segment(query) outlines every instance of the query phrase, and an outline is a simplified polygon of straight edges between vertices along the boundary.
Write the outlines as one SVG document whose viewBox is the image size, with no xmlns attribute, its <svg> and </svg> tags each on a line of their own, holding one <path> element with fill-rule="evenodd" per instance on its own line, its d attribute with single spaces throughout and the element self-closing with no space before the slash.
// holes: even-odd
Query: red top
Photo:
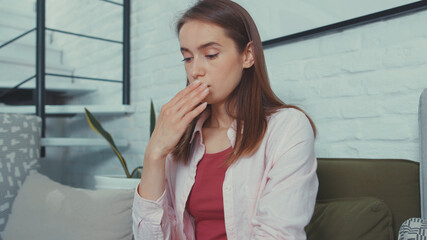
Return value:
<svg viewBox="0 0 427 240">
<path fill-rule="evenodd" d="M 227 239 L 225 227 L 223 201 L 223 196 L 222 187 L 227 167 L 222 165 L 229 155 L 232 149 L 230 146 L 229 148 L 218 153 L 210 154 L 205 154 L 198 164 L 196 174 L 195 181 L 187 201 L 186 208 L 190 215 L 194 217 L 195 223 L 196 239 L 203 240 L 225 240 Z"/>
</svg>

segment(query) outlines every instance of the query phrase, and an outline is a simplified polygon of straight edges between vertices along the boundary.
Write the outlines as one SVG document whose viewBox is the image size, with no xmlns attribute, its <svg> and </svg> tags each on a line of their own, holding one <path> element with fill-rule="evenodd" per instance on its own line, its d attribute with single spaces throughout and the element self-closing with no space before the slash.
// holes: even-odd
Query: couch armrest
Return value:
<svg viewBox="0 0 427 240">
<path fill-rule="evenodd" d="M 424 89 L 420 97 L 419 108 L 419 126 L 420 148 L 420 169 L 421 199 L 422 217 L 425 218 L 427 217 L 427 89 Z"/>
</svg>

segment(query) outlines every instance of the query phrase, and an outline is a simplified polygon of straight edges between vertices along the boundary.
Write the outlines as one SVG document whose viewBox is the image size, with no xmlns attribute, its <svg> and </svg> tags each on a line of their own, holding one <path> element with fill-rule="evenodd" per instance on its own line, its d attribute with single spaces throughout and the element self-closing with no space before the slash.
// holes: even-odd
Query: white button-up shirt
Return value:
<svg viewBox="0 0 427 240">
<path fill-rule="evenodd" d="M 270 116 L 268 120 L 268 128 L 260 146 L 252 155 L 242 157 L 227 169 L 223 185 L 223 193 L 224 213 L 227 238 L 231 240 L 262 239 L 306 239 L 304 228 L 309 222 L 313 213 L 318 186 L 318 181 L 316 173 L 317 163 L 314 151 L 314 136 L 312 128 L 306 116 L 300 111 L 290 108 L 285 108 Z M 206 111 L 200 118 L 196 124 L 192 139 L 194 147 L 189 164 L 185 165 L 181 162 L 174 161 L 170 154 L 166 160 L 166 189 L 162 196 L 156 201 L 144 200 L 136 191 L 133 206 L 133 230 L 136 240 L 147 239 L 156 239 L 191 240 L 195 239 L 193 219 L 185 209 L 187 199 L 195 180 L 197 165 L 205 153 L 201 131 L 204 122 L 210 114 Z M 234 147 L 236 131 L 234 122 L 227 132 L 230 143 Z"/>
</svg>

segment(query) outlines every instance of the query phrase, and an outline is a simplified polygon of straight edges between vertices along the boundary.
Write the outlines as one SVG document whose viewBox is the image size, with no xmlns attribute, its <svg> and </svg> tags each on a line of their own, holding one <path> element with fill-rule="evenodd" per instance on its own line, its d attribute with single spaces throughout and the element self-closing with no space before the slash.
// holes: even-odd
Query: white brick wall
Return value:
<svg viewBox="0 0 427 240">
<path fill-rule="evenodd" d="M 268 49 L 265 52 L 271 83 L 276 94 L 286 102 L 296 104 L 306 110 L 317 124 L 319 134 L 316 145 L 316 150 L 319 157 L 403 158 L 419 161 L 417 113 L 418 98 L 422 90 L 427 87 L 427 29 L 423 25 L 427 20 L 427 10 L 384 21 L 374 23 L 331 34 Z M 141 164 L 145 147 L 148 141 L 149 102 L 152 97 L 157 110 L 181 89 L 185 86 L 185 75 L 173 23 L 179 14 L 190 5 L 192 1 L 157 1 L 153 0 L 141 1 L 133 0 L 132 5 L 132 47 L 131 51 L 132 63 L 131 101 L 137 110 L 133 115 L 102 118 L 103 122 L 115 138 L 126 137 L 131 143 L 130 147 L 122 150 L 131 168 Z M 77 176 L 81 175 L 111 173 L 121 173 L 120 165 L 109 149 L 70 148 L 65 159 L 67 171 L 71 176 L 67 181 L 75 185 L 82 184 Z M 61 42 L 67 49 L 64 62 L 77 67 L 82 64 L 83 69 L 75 72 L 89 73 L 111 57 L 115 59 L 120 51 L 113 48 L 111 53 L 89 55 L 91 48 L 78 43 Z M 120 104 L 121 90 L 106 87 L 96 95 L 73 100 L 75 102 Z M 85 119 L 71 119 L 69 135 L 96 136 L 86 125 Z M 111 16 L 96 23 L 89 32 L 99 33 L 117 19 L 122 17 L 103 9 L 101 16 Z M 118 63 L 114 62 L 97 75 L 121 79 L 121 73 L 117 68 Z M 85 21 L 69 19 L 59 12 L 52 21 L 59 23 L 61 20 L 66 26 L 75 24 L 86 27 Z M 89 16 L 96 20 L 95 8 L 85 1 L 88 6 L 84 8 L 87 15 L 78 15 L 83 19 Z M 121 35 L 120 28 L 113 24 L 111 36 Z M 89 65 L 88 59 L 96 62 Z M 53 41 L 60 42 L 55 35 Z M 259 26 L 261 30 L 269 26 Z M 79 57 L 83 52 L 83 60 Z"/>
<path fill-rule="evenodd" d="M 272 84 L 276 93 L 287 102 L 297 104 L 307 110 L 316 123 L 319 131 L 316 147 L 317 155 L 322 157 L 404 158 L 419 161 L 417 109 L 419 96 L 422 90 L 427 87 L 427 29 L 420 24 L 427 21 L 427 11 L 425 11 L 389 20 L 378 22 L 340 32 L 265 50 Z"/>
</svg>

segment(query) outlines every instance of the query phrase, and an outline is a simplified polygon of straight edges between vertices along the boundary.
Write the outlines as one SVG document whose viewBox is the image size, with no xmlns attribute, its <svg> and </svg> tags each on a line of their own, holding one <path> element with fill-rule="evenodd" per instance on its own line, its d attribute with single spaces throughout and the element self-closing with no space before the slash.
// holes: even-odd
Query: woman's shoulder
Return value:
<svg viewBox="0 0 427 240">
<path fill-rule="evenodd" d="M 313 134 L 313 129 L 307 116 L 304 112 L 298 109 L 289 107 L 287 108 L 282 108 L 277 111 L 271 115 L 268 120 L 268 127 L 270 134 L 277 134 L 285 132 L 289 133 L 292 132 L 296 132 L 303 131 L 311 135 Z"/>
<path fill-rule="evenodd" d="M 282 122 L 283 124 L 283 121 L 290 122 L 297 122 L 307 120 L 308 122 L 308 119 L 304 112 L 298 109 L 290 107 L 285 107 L 287 108 L 283 108 L 279 109 L 274 113 L 270 115 L 268 120 L 270 125 L 270 123 Z"/>
</svg>

